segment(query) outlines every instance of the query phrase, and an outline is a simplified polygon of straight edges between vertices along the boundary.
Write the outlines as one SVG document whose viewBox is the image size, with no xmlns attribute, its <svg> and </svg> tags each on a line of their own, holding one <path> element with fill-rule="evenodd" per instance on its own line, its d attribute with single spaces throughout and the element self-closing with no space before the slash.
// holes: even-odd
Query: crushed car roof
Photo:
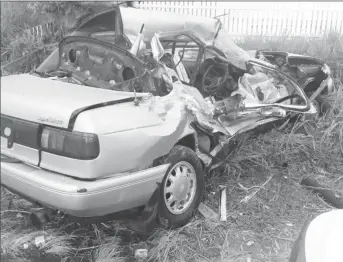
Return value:
<svg viewBox="0 0 343 262">
<path fill-rule="evenodd" d="M 125 34 L 138 34 L 141 26 L 144 22 L 145 25 L 143 33 L 150 40 L 154 33 L 161 32 L 192 31 L 193 35 L 202 40 L 205 46 L 213 46 L 222 51 L 227 59 L 236 66 L 244 70 L 246 69 L 246 63 L 250 58 L 247 52 L 235 44 L 232 40 L 219 19 L 197 16 L 186 15 L 168 12 L 121 7 L 120 9 L 122 16 Z"/>
<path fill-rule="evenodd" d="M 94 23 L 99 23 L 99 27 L 94 24 L 89 29 L 94 31 L 96 27 L 99 32 L 103 32 L 111 28 L 114 32 L 115 25 L 110 24 L 106 26 L 103 22 L 113 23 L 114 19 L 107 19 L 112 12 L 114 16 L 120 11 L 123 23 L 124 30 L 124 34 L 131 37 L 138 35 L 143 23 L 144 25 L 144 41 L 150 42 L 155 33 L 166 32 L 178 32 L 191 31 L 197 38 L 201 40 L 203 45 L 216 47 L 219 50 L 224 53 L 225 57 L 234 65 L 244 70 L 246 69 L 246 63 L 250 58 L 248 53 L 234 43 L 218 19 L 198 16 L 185 15 L 176 13 L 141 9 L 120 7 L 104 11 L 94 15 L 89 16 L 84 23 L 82 23 L 78 30 L 88 30 L 82 26 L 94 19 Z M 100 18 L 104 16 L 104 20 Z"/>
</svg>

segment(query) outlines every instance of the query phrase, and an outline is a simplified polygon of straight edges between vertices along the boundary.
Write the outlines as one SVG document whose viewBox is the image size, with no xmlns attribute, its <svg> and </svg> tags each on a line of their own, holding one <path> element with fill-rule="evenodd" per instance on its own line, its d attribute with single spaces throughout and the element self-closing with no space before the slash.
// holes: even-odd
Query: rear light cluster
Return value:
<svg viewBox="0 0 343 262">
<path fill-rule="evenodd" d="M 42 150 L 51 153 L 71 158 L 83 160 L 88 160 L 95 159 L 99 154 L 99 141 L 97 135 L 93 134 L 74 131 L 67 131 L 59 129 L 47 127 L 44 127 L 41 137 L 41 146 Z"/>
</svg>

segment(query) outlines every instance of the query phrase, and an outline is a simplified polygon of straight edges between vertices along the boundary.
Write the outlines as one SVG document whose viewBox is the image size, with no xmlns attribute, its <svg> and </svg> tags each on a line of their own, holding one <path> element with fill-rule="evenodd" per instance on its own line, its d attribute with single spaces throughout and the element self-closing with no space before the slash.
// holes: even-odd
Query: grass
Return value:
<svg viewBox="0 0 343 262">
<path fill-rule="evenodd" d="M 323 212 L 333 209 L 316 195 L 300 186 L 299 181 L 306 176 L 312 176 L 325 186 L 333 189 L 338 193 L 343 193 L 343 93 L 341 80 L 337 79 L 337 90 L 325 98 L 334 106 L 326 115 L 317 120 L 302 121 L 281 130 L 274 130 L 253 140 L 246 142 L 234 157 L 226 166 L 207 174 L 206 191 L 204 202 L 214 210 L 218 210 L 218 194 L 212 194 L 218 192 L 219 185 L 227 185 L 227 200 L 228 222 L 216 222 L 205 220 L 199 213 L 184 227 L 168 231 L 161 229 L 147 239 L 142 238 L 127 230 L 122 222 L 114 221 L 86 226 L 75 223 L 70 223 L 58 218 L 51 222 L 41 231 L 37 231 L 30 223 L 27 213 L 19 211 L 28 211 L 32 208 L 31 204 L 4 189 L 1 190 L 1 261 L 8 261 L 17 258 L 28 259 L 34 256 L 48 257 L 47 261 L 52 261 L 50 257 L 59 257 L 65 261 L 75 261 L 88 260 L 97 262 L 114 261 L 133 261 L 134 249 L 145 245 L 149 248 L 148 261 L 245 261 L 287 261 L 291 247 L 305 221 Z M 246 49 L 257 49 L 261 46 L 276 50 L 284 50 L 296 53 L 305 53 L 338 63 L 332 54 L 342 52 L 339 46 L 342 42 L 338 36 L 330 35 L 316 43 L 305 39 L 273 41 L 266 42 L 261 40 L 247 38 L 241 45 Z M 37 248 L 24 248 L 24 244 L 41 235 L 46 237 L 45 244 Z M 260 186 L 267 181 L 265 187 Z"/>
<path fill-rule="evenodd" d="M 44 44 L 55 43 L 59 42 L 63 37 L 71 32 L 78 24 L 86 14 L 102 11 L 111 7 L 115 3 L 107 2 L 96 2 L 74 1 L 46 2 L 48 1 L 39 2 L 30 1 L 26 2 L 15 2 L 7 3 L 1 2 L 1 55 L 7 50 L 7 56 L 3 56 L 1 60 L 1 66 L 15 60 L 39 48 L 42 48 Z M 54 28 L 52 32 L 43 34 L 42 38 L 35 39 L 33 35 L 28 35 L 25 30 L 41 25 L 43 26 L 47 23 L 52 23 Z M 42 55 L 37 55 L 32 58 L 19 65 L 17 71 L 23 72 L 27 72 L 31 69 L 29 64 L 33 64 L 39 65 L 43 59 Z M 13 74 L 13 70 L 9 73 Z"/>
<path fill-rule="evenodd" d="M 325 117 L 315 122 L 302 122 L 281 131 L 275 130 L 246 143 L 223 171 L 210 174 L 207 178 L 207 195 L 205 203 L 218 211 L 218 200 L 211 198 L 211 192 L 216 192 L 219 185 L 228 185 L 228 221 L 224 223 L 215 223 L 205 220 L 199 216 L 186 226 L 180 229 L 164 233 L 157 246 L 153 248 L 149 255 L 157 261 L 248 261 L 249 256 L 253 261 L 287 261 L 292 244 L 304 222 L 318 214 L 333 209 L 329 205 L 323 202 L 318 196 L 303 188 L 298 184 L 302 178 L 308 176 L 314 177 L 324 185 L 338 192 L 343 192 L 343 182 L 341 178 L 343 167 L 343 118 L 342 103 L 336 107 L 340 111 L 335 115 L 331 112 Z M 245 203 L 243 200 L 257 189 L 253 186 L 258 186 L 264 183 L 272 175 L 269 183 Z M 336 97 L 336 101 L 343 101 L 342 88 L 330 96 Z M 316 126 L 306 134 L 300 133 L 302 126 Z"/>
</svg>

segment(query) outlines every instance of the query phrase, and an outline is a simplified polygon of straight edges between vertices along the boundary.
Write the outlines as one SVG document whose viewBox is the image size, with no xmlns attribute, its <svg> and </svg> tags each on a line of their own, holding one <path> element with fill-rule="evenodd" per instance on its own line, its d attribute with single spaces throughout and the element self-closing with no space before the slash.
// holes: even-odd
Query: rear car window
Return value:
<svg viewBox="0 0 343 262">
<path fill-rule="evenodd" d="M 109 12 L 95 17 L 87 22 L 78 29 L 78 31 L 85 31 L 85 30 L 102 32 L 107 31 L 114 31 L 115 29 L 115 12 L 113 11 L 114 12 Z"/>
</svg>

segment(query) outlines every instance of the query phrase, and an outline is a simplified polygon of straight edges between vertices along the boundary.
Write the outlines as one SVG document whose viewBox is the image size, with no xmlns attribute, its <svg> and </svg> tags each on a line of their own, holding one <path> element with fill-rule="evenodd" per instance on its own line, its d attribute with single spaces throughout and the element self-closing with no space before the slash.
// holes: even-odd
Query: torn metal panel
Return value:
<svg viewBox="0 0 343 262">
<path fill-rule="evenodd" d="M 204 164 L 206 168 L 207 167 L 211 164 L 212 160 L 212 156 L 205 153 L 201 151 L 201 148 L 199 144 L 199 137 L 197 133 L 195 131 L 194 135 L 195 141 L 195 152 L 197 155 L 201 160 Z"/>
<path fill-rule="evenodd" d="M 244 104 L 257 104 L 262 103 L 260 104 L 272 103 L 283 97 L 285 97 L 290 94 L 289 90 L 287 88 L 284 84 L 280 84 L 276 87 L 274 84 L 275 79 L 271 78 L 267 74 L 260 72 L 253 75 L 245 73 L 240 79 L 238 83 L 239 89 L 232 94 L 241 94 L 244 98 Z M 284 104 L 290 104 L 290 101 L 285 101 Z"/>
<path fill-rule="evenodd" d="M 174 123 L 179 123 L 181 119 L 189 117 L 194 119 L 201 125 L 212 130 L 216 124 L 213 119 L 214 106 L 203 98 L 200 92 L 196 88 L 189 86 L 185 85 L 178 81 L 178 82 L 173 83 L 173 88 L 171 92 L 166 96 L 162 97 L 153 97 L 150 101 L 150 108 L 158 114 L 161 119 L 167 123 L 169 127 L 165 128 L 164 132 L 157 130 L 159 134 L 169 135 L 175 129 L 171 126 L 178 126 Z M 170 124 L 173 122 L 174 124 Z"/>
<path fill-rule="evenodd" d="M 250 59 L 250 55 L 244 50 L 236 45 L 232 40 L 228 34 L 223 27 L 221 23 L 219 24 L 218 25 L 218 30 L 216 36 L 213 41 L 213 46 L 214 46 L 218 49 L 223 52 L 225 56 L 228 60 L 231 63 L 235 66 L 243 70 L 247 70 L 246 64 Z"/>
<path fill-rule="evenodd" d="M 149 105 L 149 109 L 157 114 L 161 120 L 162 124 L 158 125 L 159 126 L 152 127 L 147 130 L 147 135 L 156 136 L 168 136 L 172 135 L 181 124 L 182 122 L 187 120 L 185 104 L 181 101 L 175 98 L 173 92 L 168 95 L 163 97 L 153 97 L 148 101 Z M 146 130 L 142 130 L 143 132 Z"/>
<path fill-rule="evenodd" d="M 176 13 L 168 12 L 163 12 L 156 10 L 148 10 L 129 8 L 120 8 L 124 26 L 124 33 L 128 35 L 137 35 L 140 28 L 143 23 L 145 24 L 144 34 L 147 41 L 150 41 L 154 34 L 154 33 L 164 31 L 172 31 L 191 30 L 196 32 L 206 40 L 211 40 L 214 36 L 217 23 L 218 23 L 216 19 L 196 16 L 185 15 Z"/>
<path fill-rule="evenodd" d="M 219 214 L 214 211 L 208 206 L 205 204 L 201 202 L 199 205 L 198 209 L 201 214 L 207 219 L 214 221 L 218 221 L 220 216 Z"/>
<path fill-rule="evenodd" d="M 265 107 L 278 107 L 286 110 L 302 112 L 307 112 L 310 108 L 310 103 L 303 89 L 301 89 L 299 85 L 290 77 L 280 71 L 274 66 L 270 66 L 269 64 L 262 61 L 254 60 L 253 62 L 252 60 L 249 62 L 250 70 L 256 71 L 252 74 L 256 74 L 256 72 L 262 72 L 268 75 L 269 78 L 273 79 L 273 83 L 276 89 L 280 87 L 280 86 L 284 85 L 300 99 L 302 99 L 305 103 L 305 105 L 300 105 L 296 103 L 288 104 L 283 101 L 276 103 L 277 101 L 273 103 L 268 102 L 264 103 L 259 103 L 259 105 L 253 104 L 246 104 L 245 107 L 247 109 L 255 109 Z"/>
<path fill-rule="evenodd" d="M 228 134 L 226 130 L 219 123 L 213 119 L 215 106 L 210 102 L 205 100 L 196 88 L 185 85 L 180 82 L 174 82 L 172 91 L 167 96 L 161 97 L 152 97 L 149 102 L 150 110 L 155 111 L 164 123 L 161 129 L 161 125 L 147 129 L 148 135 L 150 135 L 170 138 L 171 140 L 175 140 L 174 134 L 175 130 L 182 126 L 183 120 L 189 124 L 193 121 L 197 122 L 200 126 L 209 132 L 218 132 L 218 130 L 222 131 L 224 134 Z M 205 150 L 199 144 L 199 139 L 198 134 L 194 132 L 196 147 L 196 153 L 206 166 L 210 164 L 212 160 L 209 154 L 204 153 Z"/>
<path fill-rule="evenodd" d="M 316 91 L 319 87 L 322 82 L 326 79 L 331 79 L 331 73 L 330 69 L 324 62 L 317 58 L 308 56 L 289 53 L 285 52 L 277 51 L 257 51 L 256 57 L 260 59 L 265 60 L 275 65 L 284 73 L 296 80 L 303 88 L 307 93 Z M 333 90 L 332 85 L 323 89 L 322 92 L 332 92 Z"/>
<path fill-rule="evenodd" d="M 235 120 L 224 115 L 220 116 L 218 120 L 224 127 L 230 135 L 234 135 L 244 128 L 253 124 L 261 118 L 257 112 L 253 113 L 247 114 L 241 116 L 237 116 Z"/>
<path fill-rule="evenodd" d="M 328 78 L 322 82 L 317 90 L 313 93 L 309 99 L 311 101 L 312 101 L 327 87 L 331 88 L 332 84 L 333 86 L 333 82 L 332 78 Z"/>
<path fill-rule="evenodd" d="M 193 16 L 174 13 L 130 8 L 116 8 L 99 13 L 88 18 L 80 25 L 77 31 L 81 32 L 88 31 L 91 33 L 98 32 L 96 33 L 113 32 L 116 30 L 122 34 L 123 32 L 133 42 L 140 31 L 142 24 L 146 25 L 144 26 L 144 42 L 150 42 L 155 33 L 164 32 L 174 32 L 191 31 L 200 41 L 202 45 L 213 46 L 224 52 L 226 58 L 233 61 L 231 62 L 240 69 L 246 69 L 245 62 L 249 59 L 249 55 L 232 41 L 218 19 Z M 115 16 L 118 21 L 119 28 L 115 28 L 113 21 Z"/>
<path fill-rule="evenodd" d="M 227 202 L 226 195 L 226 186 L 224 186 L 220 185 L 220 203 L 220 221 L 227 221 L 227 211 L 226 200 Z"/>
<path fill-rule="evenodd" d="M 145 24 L 144 34 L 146 43 L 147 41 L 148 43 L 156 32 L 172 32 L 180 35 L 185 31 L 191 32 L 197 38 L 196 42 L 201 45 L 206 46 L 212 46 L 223 52 L 225 57 L 234 65 L 243 70 L 246 70 L 246 62 L 250 59 L 249 54 L 234 43 L 223 27 L 221 21 L 217 19 L 184 15 L 180 14 L 165 12 L 126 8 L 120 8 L 124 25 L 124 33 L 131 36 L 136 36 L 141 25 Z"/>
</svg>

